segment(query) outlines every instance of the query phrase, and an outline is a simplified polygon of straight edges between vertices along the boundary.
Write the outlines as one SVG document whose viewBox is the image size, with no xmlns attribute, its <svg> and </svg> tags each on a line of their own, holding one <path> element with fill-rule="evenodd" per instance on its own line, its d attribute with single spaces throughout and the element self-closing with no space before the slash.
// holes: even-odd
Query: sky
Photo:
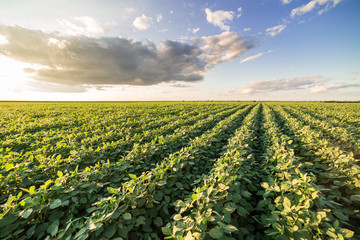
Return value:
<svg viewBox="0 0 360 240">
<path fill-rule="evenodd" d="M 110 0 L 31 0 L 0 0 L 0 100 L 125 101 L 210 100 L 278 100 L 282 101 L 317 100 L 360 100 L 360 0 L 227 0 L 223 1 L 137 0 L 128 1 Z"/>
</svg>

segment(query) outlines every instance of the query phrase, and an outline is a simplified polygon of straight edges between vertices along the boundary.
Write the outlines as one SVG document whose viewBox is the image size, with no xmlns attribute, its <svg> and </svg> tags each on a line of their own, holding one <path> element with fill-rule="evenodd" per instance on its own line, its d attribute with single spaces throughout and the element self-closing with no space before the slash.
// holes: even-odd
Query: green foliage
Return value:
<svg viewBox="0 0 360 240">
<path fill-rule="evenodd" d="M 243 239 L 360 239 L 360 169 L 359 165 L 360 147 L 360 105 L 356 103 L 304 103 L 271 102 L 262 103 L 230 102 L 84 103 L 30 103 L 2 102 L 0 108 L 0 239 Z"/>
</svg>

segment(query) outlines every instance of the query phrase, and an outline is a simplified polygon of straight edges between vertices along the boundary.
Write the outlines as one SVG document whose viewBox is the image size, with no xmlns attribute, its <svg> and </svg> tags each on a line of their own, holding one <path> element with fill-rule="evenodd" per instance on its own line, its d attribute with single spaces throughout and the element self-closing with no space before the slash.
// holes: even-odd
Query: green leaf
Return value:
<svg viewBox="0 0 360 240">
<path fill-rule="evenodd" d="M 348 219 L 348 217 L 341 212 L 337 211 L 338 212 L 334 212 L 334 213 L 336 216 L 337 217 L 342 220 L 347 221 Z"/>
<path fill-rule="evenodd" d="M 228 233 L 230 233 L 238 230 L 235 226 L 231 225 L 226 225 L 224 228 L 224 230 Z"/>
<path fill-rule="evenodd" d="M 116 232 L 116 226 L 114 225 L 112 225 L 106 229 L 105 234 L 107 238 L 111 238 Z"/>
<path fill-rule="evenodd" d="M 185 240 L 192 240 L 193 238 L 191 232 L 189 231 L 186 235 L 184 239 Z"/>
<path fill-rule="evenodd" d="M 50 209 L 54 209 L 60 206 L 61 206 L 62 202 L 60 199 L 57 199 L 53 201 L 50 205 Z"/>
<path fill-rule="evenodd" d="M 352 238 L 354 234 L 354 232 L 350 230 L 345 228 L 341 228 L 340 231 L 341 234 L 346 238 Z"/>
<path fill-rule="evenodd" d="M 162 231 L 164 235 L 168 236 L 171 235 L 171 229 L 168 227 L 162 227 Z"/>
<path fill-rule="evenodd" d="M 285 235 L 277 235 L 275 238 L 275 240 L 289 240 L 289 237 Z M 304 238 L 299 238 L 302 239 Z"/>
<path fill-rule="evenodd" d="M 290 201 L 286 196 L 283 201 L 283 205 L 285 209 L 290 209 L 291 207 L 291 202 Z"/>
<path fill-rule="evenodd" d="M 58 177 L 62 177 L 63 175 L 64 174 L 60 171 L 58 171 L 57 174 Z"/>
<path fill-rule="evenodd" d="M 251 193 L 247 191 L 243 191 L 242 193 L 241 191 L 241 195 L 247 198 L 251 196 L 252 194 Z"/>
<path fill-rule="evenodd" d="M 5 227 L 15 222 L 15 221 L 19 218 L 13 215 L 8 215 L 0 219 L 0 228 Z"/>
<path fill-rule="evenodd" d="M 322 211 L 321 211 L 317 213 L 317 218 L 320 220 L 326 217 L 326 212 Z"/>
<path fill-rule="evenodd" d="M 227 190 L 229 187 L 224 184 L 220 183 L 219 183 L 218 187 L 223 190 Z"/>
<path fill-rule="evenodd" d="M 145 224 L 146 219 L 147 218 L 143 216 L 139 216 L 136 220 L 136 226 L 138 226 L 144 224 Z"/>
<path fill-rule="evenodd" d="M 258 189 L 254 184 L 250 184 L 246 187 L 251 191 L 254 192 L 258 191 Z"/>
<path fill-rule="evenodd" d="M 136 179 L 137 177 L 137 176 L 133 174 L 129 174 L 129 175 L 132 179 Z"/>
<path fill-rule="evenodd" d="M 98 223 L 100 222 L 96 223 L 92 222 L 89 224 L 89 230 L 91 230 L 92 231 L 97 229 L 102 226 L 102 223 Z"/>
<path fill-rule="evenodd" d="M 310 208 L 310 201 L 308 200 L 306 200 L 304 206 L 306 208 Z"/>
<path fill-rule="evenodd" d="M 132 217 L 130 213 L 125 213 L 123 216 L 124 219 L 127 220 L 131 220 Z"/>
<path fill-rule="evenodd" d="M 14 164 L 10 163 L 8 164 L 6 164 L 5 167 L 6 170 L 10 170 L 10 169 L 14 168 Z"/>
<path fill-rule="evenodd" d="M 78 238 L 85 233 L 87 229 L 85 228 L 81 228 L 83 229 L 80 229 L 79 233 L 78 231 L 74 238 L 76 238 L 74 239 Z"/>
<path fill-rule="evenodd" d="M 29 237 L 30 237 L 34 234 L 36 227 L 36 225 L 34 225 L 26 231 L 26 235 Z"/>
<path fill-rule="evenodd" d="M 35 186 L 31 186 L 29 189 L 29 194 L 32 195 L 36 193 L 36 191 Z"/>
<path fill-rule="evenodd" d="M 266 189 L 269 188 L 269 184 L 267 182 L 263 182 L 262 184 L 261 182 L 261 186 Z"/>
<path fill-rule="evenodd" d="M 215 239 L 220 239 L 223 235 L 223 233 L 220 229 L 214 228 L 210 230 L 209 233 L 210 236 Z"/>
<path fill-rule="evenodd" d="M 22 197 L 23 192 L 19 192 L 17 195 L 17 199 L 20 199 L 21 195 Z"/>
<path fill-rule="evenodd" d="M 335 239 L 337 239 L 338 238 L 336 234 L 333 232 L 329 230 L 327 230 L 326 233 L 327 235 Z"/>
<path fill-rule="evenodd" d="M 58 226 L 59 222 L 57 221 L 55 221 L 55 222 L 48 226 L 47 230 L 47 234 L 48 233 L 52 236 L 54 237 L 57 233 L 58 231 Z"/>
<path fill-rule="evenodd" d="M 163 225 L 163 221 L 161 217 L 156 217 L 154 220 L 154 224 L 159 227 Z"/>
<path fill-rule="evenodd" d="M 360 195 L 352 195 L 350 198 L 351 201 L 355 201 L 360 202 Z"/>
<path fill-rule="evenodd" d="M 155 200 L 160 201 L 163 199 L 163 192 L 161 191 L 159 191 L 155 193 L 154 196 Z"/>
<path fill-rule="evenodd" d="M 182 218 L 183 217 L 179 214 L 177 214 L 172 218 L 176 221 L 180 221 Z"/>
<path fill-rule="evenodd" d="M 198 200 L 198 198 L 197 194 L 192 194 L 192 199 L 194 200 Z"/>
<path fill-rule="evenodd" d="M 109 187 L 107 187 L 107 190 L 110 194 L 114 194 L 118 192 L 119 191 L 115 188 Z"/>
<path fill-rule="evenodd" d="M 98 209 L 97 208 L 96 206 L 88 208 L 85 210 L 89 213 L 92 213 L 93 212 Z"/>
<path fill-rule="evenodd" d="M 29 209 L 28 209 L 22 212 L 21 216 L 25 219 L 26 219 L 30 216 L 33 211 L 33 209 L 31 208 Z"/>
<path fill-rule="evenodd" d="M 186 204 L 181 200 L 176 200 L 174 203 L 175 206 L 178 207 L 186 207 Z"/>
</svg>

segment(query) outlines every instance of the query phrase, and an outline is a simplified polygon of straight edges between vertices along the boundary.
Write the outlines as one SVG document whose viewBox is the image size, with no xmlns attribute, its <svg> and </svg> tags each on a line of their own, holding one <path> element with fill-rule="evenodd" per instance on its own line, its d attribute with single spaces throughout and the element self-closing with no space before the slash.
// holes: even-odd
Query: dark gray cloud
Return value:
<svg viewBox="0 0 360 240">
<path fill-rule="evenodd" d="M 221 62 L 229 61 L 243 54 L 254 46 L 252 40 L 242 38 L 237 33 L 226 32 L 219 35 L 192 39 L 191 43 L 167 40 L 157 45 L 148 40 L 143 42 L 123 38 L 113 37 L 94 38 L 82 35 L 72 36 L 27 29 L 19 26 L 10 26 L 0 25 L 0 33 L 6 40 L 7 44 L 0 44 L 0 53 L 16 60 L 32 64 L 35 66 L 25 69 L 36 80 L 49 83 L 69 85 L 150 85 L 176 81 L 195 82 L 203 79 L 203 74 Z"/>
</svg>

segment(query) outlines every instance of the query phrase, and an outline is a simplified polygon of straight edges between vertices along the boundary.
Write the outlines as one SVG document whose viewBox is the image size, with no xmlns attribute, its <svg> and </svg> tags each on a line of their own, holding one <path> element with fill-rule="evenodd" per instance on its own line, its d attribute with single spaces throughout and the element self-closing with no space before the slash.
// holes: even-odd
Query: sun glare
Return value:
<svg viewBox="0 0 360 240">
<path fill-rule="evenodd" d="M 2 35 L 0 33 L 0 45 L 8 44 L 8 42 L 6 38 Z"/>
<path fill-rule="evenodd" d="M 0 64 L 2 71 L 1 69 L 0 76 L 0 83 L 6 90 L 15 91 L 19 91 L 19 88 L 23 88 L 23 84 L 27 81 L 27 75 L 24 71 L 23 69 L 29 66 L 28 65 L 28 64 L 16 61 L 7 57 L 3 56 L 0 55 Z"/>
</svg>

